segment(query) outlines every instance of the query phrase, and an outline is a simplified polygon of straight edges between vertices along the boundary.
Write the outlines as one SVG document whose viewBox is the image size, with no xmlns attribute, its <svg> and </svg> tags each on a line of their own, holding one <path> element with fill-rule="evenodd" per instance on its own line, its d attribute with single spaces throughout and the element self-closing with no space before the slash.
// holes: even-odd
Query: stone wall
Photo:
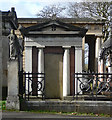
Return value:
<svg viewBox="0 0 112 120">
<path fill-rule="evenodd" d="M 3 99 L 5 99 L 7 95 L 7 82 L 8 72 L 7 74 L 8 70 L 7 67 L 8 57 L 9 53 L 7 52 L 9 51 L 8 46 L 8 38 L 5 36 L 0 36 L 0 69 L 1 67 L 0 72 L 0 79 L 2 83 L 2 93 Z"/>
<path fill-rule="evenodd" d="M 1 99 L 2 94 L 2 69 L 0 69 L 0 101 L 2 98 Z M 0 40 L 0 68 L 2 68 L 2 40 L 1 38 Z M 2 35 L 2 15 L 0 10 L 0 39 L 1 37 Z"/>
<path fill-rule="evenodd" d="M 2 68 L 1 70 L 2 64 L 2 52 L 1 54 L 2 48 L 2 40 L 0 39 L 0 102 L 2 99 L 2 76 L 1 72 L 2 74 Z M 0 10 L 0 36 L 1 38 L 2 32 L 2 15 Z M 2 117 L 2 110 L 0 108 L 0 120 Z"/>
<path fill-rule="evenodd" d="M 8 42 L 9 41 L 7 37 L 8 36 L 3 36 L 2 33 L 2 15 L 0 11 L 0 85 L 3 85 L 1 86 L 2 90 L 0 90 L 1 91 L 3 92 L 1 93 L 2 95 L 0 95 L 0 96 L 4 97 L 2 98 L 5 99 L 7 95 L 7 76 L 8 78 L 7 73 L 7 65 L 9 53 Z"/>
</svg>

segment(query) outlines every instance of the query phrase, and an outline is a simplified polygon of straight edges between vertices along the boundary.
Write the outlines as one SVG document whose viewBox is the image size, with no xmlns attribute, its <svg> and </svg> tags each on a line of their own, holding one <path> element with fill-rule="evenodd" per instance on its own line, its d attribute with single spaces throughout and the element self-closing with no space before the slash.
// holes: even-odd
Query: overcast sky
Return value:
<svg viewBox="0 0 112 120">
<path fill-rule="evenodd" d="M 59 0 L 0 0 L 0 10 L 5 11 L 7 11 L 11 9 L 11 7 L 15 7 L 17 14 L 18 17 L 36 17 L 36 13 L 41 10 L 44 6 L 52 4 L 58 3 L 61 1 Z M 59 4 L 64 4 L 70 2 L 82 1 L 80 0 L 60 0 L 63 1 Z"/>
</svg>

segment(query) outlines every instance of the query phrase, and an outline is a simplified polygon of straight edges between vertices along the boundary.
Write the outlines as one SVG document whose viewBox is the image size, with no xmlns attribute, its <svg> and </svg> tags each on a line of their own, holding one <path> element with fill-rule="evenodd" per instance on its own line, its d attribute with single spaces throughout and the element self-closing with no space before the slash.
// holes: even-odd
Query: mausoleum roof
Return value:
<svg viewBox="0 0 112 120">
<path fill-rule="evenodd" d="M 97 17 L 98 18 L 94 17 L 92 18 L 56 18 L 56 19 L 65 23 L 74 23 L 72 24 L 77 23 L 84 23 L 82 24 L 86 23 L 99 24 L 104 24 L 104 19 L 102 19 L 102 20 Z M 18 22 L 21 23 L 42 23 L 46 21 L 49 21 L 51 19 L 49 18 L 18 18 Z"/>
<path fill-rule="evenodd" d="M 68 23 L 63 23 L 65 22 L 60 21 L 60 19 L 54 19 L 56 20 L 52 19 L 49 19 L 42 23 L 39 23 L 35 25 L 25 28 L 22 27 L 20 30 L 22 33 L 23 34 L 26 36 L 33 35 L 35 36 L 40 35 L 66 35 L 64 36 L 69 35 L 70 37 L 70 35 L 74 36 L 78 36 L 82 37 L 85 36 L 85 35 L 87 31 L 87 29 L 78 27 Z M 46 30 L 49 28 L 51 30 Z"/>
</svg>

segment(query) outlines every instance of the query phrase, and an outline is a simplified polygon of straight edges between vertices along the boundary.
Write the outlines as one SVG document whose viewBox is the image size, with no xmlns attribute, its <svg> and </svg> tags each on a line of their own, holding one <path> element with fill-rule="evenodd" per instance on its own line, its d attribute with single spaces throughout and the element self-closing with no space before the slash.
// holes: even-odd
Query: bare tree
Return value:
<svg viewBox="0 0 112 120">
<path fill-rule="evenodd" d="M 103 27 L 103 33 L 104 41 L 107 40 L 107 39 L 109 35 L 109 23 L 110 25 L 109 18 L 109 10 L 110 2 L 78 2 L 80 3 L 74 2 L 72 2 L 70 3 L 65 7 L 59 4 L 54 4 L 49 6 L 45 6 L 38 14 L 37 12 L 37 17 L 46 18 L 51 18 L 52 16 L 61 17 L 65 17 L 65 16 L 73 18 L 78 18 L 91 17 L 97 20 L 98 19 L 102 21 L 103 18 L 103 21 L 105 17 L 105 25 Z"/>
<path fill-rule="evenodd" d="M 46 18 L 50 18 L 55 15 L 57 17 L 64 17 L 62 14 L 62 13 L 66 8 L 61 6 L 60 4 L 52 4 L 54 5 L 46 6 L 38 13 L 37 12 L 37 17 Z"/>
<path fill-rule="evenodd" d="M 109 19 L 109 10 L 110 2 L 83 2 L 77 3 L 73 2 L 75 3 L 69 3 L 68 12 L 67 12 L 70 18 L 71 17 L 80 17 L 78 18 L 87 17 L 91 17 L 89 18 L 93 17 L 91 18 L 102 20 L 102 18 L 104 19 L 105 17 L 105 25 L 103 27 L 103 33 L 104 41 L 107 40 L 107 39 L 109 35 L 109 22 L 110 24 Z"/>
</svg>

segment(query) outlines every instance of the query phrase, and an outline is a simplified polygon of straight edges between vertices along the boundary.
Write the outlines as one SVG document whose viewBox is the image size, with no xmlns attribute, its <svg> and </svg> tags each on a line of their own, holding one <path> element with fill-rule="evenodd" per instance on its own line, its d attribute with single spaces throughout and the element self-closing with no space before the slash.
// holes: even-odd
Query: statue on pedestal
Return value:
<svg viewBox="0 0 112 120">
<path fill-rule="evenodd" d="M 10 41 L 9 43 L 10 49 L 10 57 L 9 55 L 10 59 L 18 59 L 16 58 L 20 55 L 22 55 L 23 50 L 23 46 L 21 46 L 17 37 L 15 34 L 14 30 L 11 30 L 11 33 L 8 37 Z"/>
</svg>

